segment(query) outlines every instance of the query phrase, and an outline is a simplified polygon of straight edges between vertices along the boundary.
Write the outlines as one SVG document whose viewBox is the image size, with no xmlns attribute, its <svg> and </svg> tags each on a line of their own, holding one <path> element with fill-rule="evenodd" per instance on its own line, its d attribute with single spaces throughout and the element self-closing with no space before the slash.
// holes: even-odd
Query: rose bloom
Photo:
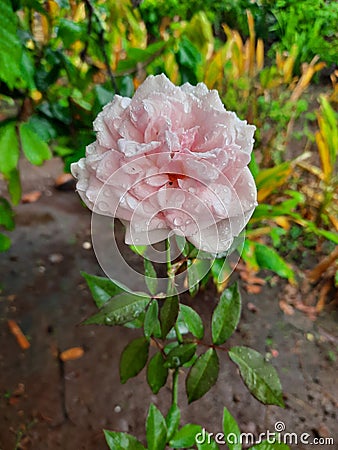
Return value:
<svg viewBox="0 0 338 450">
<path fill-rule="evenodd" d="M 127 244 L 148 245 L 164 240 L 171 233 L 182 235 L 199 249 L 218 255 L 227 251 L 238 234 L 243 230 L 255 208 L 257 192 L 251 172 L 247 167 L 253 146 L 254 127 L 239 119 L 236 114 L 225 110 L 217 91 L 208 89 L 203 82 L 194 87 L 188 83 L 178 87 L 172 84 L 164 74 L 148 77 L 138 89 L 132 99 L 115 95 L 113 101 L 104 107 L 94 122 L 94 128 L 97 133 L 97 140 L 86 148 L 86 156 L 71 166 L 72 174 L 78 179 L 77 190 L 86 205 L 96 213 L 120 219 L 126 227 L 125 240 Z"/>
</svg>

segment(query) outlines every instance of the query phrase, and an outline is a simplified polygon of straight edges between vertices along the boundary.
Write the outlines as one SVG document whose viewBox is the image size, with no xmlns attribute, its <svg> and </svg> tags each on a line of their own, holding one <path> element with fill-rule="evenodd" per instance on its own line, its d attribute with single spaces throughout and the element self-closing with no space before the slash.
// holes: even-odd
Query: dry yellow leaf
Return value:
<svg viewBox="0 0 338 450">
<path fill-rule="evenodd" d="M 30 344 L 26 337 L 17 323 L 13 320 L 8 320 L 8 326 L 11 332 L 15 337 L 21 349 L 25 350 L 29 348 Z"/>
<path fill-rule="evenodd" d="M 61 360 L 65 362 L 67 361 L 74 360 L 78 359 L 82 357 L 84 353 L 84 351 L 82 347 L 73 347 L 61 352 L 59 356 Z"/>
</svg>

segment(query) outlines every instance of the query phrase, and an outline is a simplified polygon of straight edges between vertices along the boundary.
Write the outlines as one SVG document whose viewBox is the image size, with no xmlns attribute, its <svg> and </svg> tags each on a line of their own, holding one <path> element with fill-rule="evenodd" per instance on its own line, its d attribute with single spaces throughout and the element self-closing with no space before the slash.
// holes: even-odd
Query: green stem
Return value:
<svg viewBox="0 0 338 450">
<path fill-rule="evenodd" d="M 179 344 L 182 344 L 183 343 L 183 339 L 181 333 L 179 329 L 178 323 L 176 322 L 174 327 L 177 339 L 177 342 L 178 340 Z"/>
<path fill-rule="evenodd" d="M 167 237 L 166 244 L 166 252 L 167 270 L 167 274 L 170 282 L 173 286 L 169 286 L 169 290 L 171 290 L 175 291 L 174 286 L 175 288 L 175 276 L 172 270 L 171 258 L 170 249 L 170 241 Z M 172 398 L 172 406 L 178 407 L 178 390 L 179 370 L 177 367 L 173 372 Z M 181 344 L 183 343 L 183 338 L 176 320 L 174 327 L 178 343 Z"/>
<path fill-rule="evenodd" d="M 172 279 L 173 278 L 172 271 L 171 257 L 170 248 L 170 241 L 169 236 L 166 240 L 165 245 L 166 243 L 166 254 L 167 270 L 167 274 L 170 279 Z"/>
<path fill-rule="evenodd" d="M 172 396 L 172 405 L 178 406 L 178 386 L 179 370 L 180 369 L 176 368 L 173 373 L 173 377 Z"/>
<path fill-rule="evenodd" d="M 167 271 L 167 275 L 169 280 L 168 287 L 168 291 L 169 295 L 172 295 L 175 291 L 175 275 L 172 269 L 171 257 L 170 246 L 170 241 L 169 236 L 166 240 L 166 253 Z"/>
<path fill-rule="evenodd" d="M 173 272 L 172 271 L 171 257 L 170 250 L 170 242 L 169 238 L 167 238 L 166 243 L 166 252 L 167 270 L 167 274 L 169 279 L 169 283 L 173 284 L 172 285 L 171 287 L 175 287 L 175 276 Z M 181 345 L 183 343 L 183 339 L 177 323 L 178 322 L 176 322 L 174 327 L 177 339 L 177 340 Z"/>
</svg>

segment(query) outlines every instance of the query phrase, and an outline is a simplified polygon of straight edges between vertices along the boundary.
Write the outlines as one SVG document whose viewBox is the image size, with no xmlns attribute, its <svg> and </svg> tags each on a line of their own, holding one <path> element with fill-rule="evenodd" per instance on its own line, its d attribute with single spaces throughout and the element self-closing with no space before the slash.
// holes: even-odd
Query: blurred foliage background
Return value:
<svg viewBox="0 0 338 450">
<path fill-rule="evenodd" d="M 63 158 L 67 172 L 70 164 L 84 155 L 86 145 L 94 140 L 92 122 L 103 106 L 117 94 L 129 97 L 148 74 L 165 73 L 175 84 L 204 82 L 211 89 L 217 89 L 226 107 L 257 126 L 256 141 L 251 166 L 258 188 L 259 205 L 249 224 L 243 258 L 249 270 L 269 269 L 295 283 L 294 263 L 310 254 L 331 255 L 338 241 L 336 160 L 338 144 L 337 110 L 338 2 L 326 0 L 193 0 L 189 1 L 167 0 L 130 1 L 126 0 L 0 0 L 0 170 L 9 190 L 0 195 L 0 252 L 10 247 L 10 232 L 15 226 L 13 208 L 21 199 L 20 175 L 18 165 L 21 155 L 37 166 L 54 155 Z M 334 258 L 325 268 L 337 280 Z"/>
</svg>

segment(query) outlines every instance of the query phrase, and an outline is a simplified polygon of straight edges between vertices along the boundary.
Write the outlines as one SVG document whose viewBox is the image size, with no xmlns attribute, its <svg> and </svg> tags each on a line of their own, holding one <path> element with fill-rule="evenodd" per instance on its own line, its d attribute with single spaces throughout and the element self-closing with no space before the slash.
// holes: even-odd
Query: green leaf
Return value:
<svg viewBox="0 0 338 450">
<path fill-rule="evenodd" d="M 173 334 L 172 339 L 176 339 L 172 341 L 165 345 L 163 350 L 166 356 L 171 350 L 179 345 L 179 343 L 177 342 L 175 330 L 172 331 L 174 331 Z"/>
<path fill-rule="evenodd" d="M 212 386 L 216 383 L 218 375 L 219 369 L 219 363 L 217 354 L 214 349 L 209 349 L 207 352 L 199 356 L 199 357 L 191 368 L 188 375 L 186 379 L 186 389 L 188 398 L 188 402 L 190 403 L 200 398 L 211 389 Z"/>
<path fill-rule="evenodd" d="M 254 152 L 252 152 L 251 155 L 251 159 L 249 164 L 249 168 L 255 180 L 259 172 L 259 166 L 256 160 L 256 158 Z"/>
<path fill-rule="evenodd" d="M 22 54 L 21 65 L 21 76 L 23 80 L 25 80 L 27 86 L 29 90 L 33 90 L 36 89 L 34 78 L 35 71 L 34 62 L 32 57 L 29 51 L 25 49 Z"/>
<path fill-rule="evenodd" d="M 164 366 L 165 360 L 160 351 L 151 358 L 148 364 L 147 369 L 147 381 L 153 393 L 157 394 L 161 388 L 165 385 L 168 375 L 168 369 Z"/>
<path fill-rule="evenodd" d="M 132 341 L 126 346 L 121 355 L 120 362 L 120 380 L 123 385 L 128 379 L 133 377 L 137 375 L 144 367 L 147 361 L 148 357 L 149 347 L 149 343 L 143 336 Z"/>
<path fill-rule="evenodd" d="M 216 258 L 213 262 L 211 269 L 211 271 L 213 278 L 215 284 L 220 284 L 225 282 L 229 277 L 232 271 L 232 270 L 228 262 L 225 258 Z"/>
<path fill-rule="evenodd" d="M 154 298 L 149 305 L 147 309 L 145 314 L 144 329 L 144 334 L 147 339 L 148 339 L 152 336 L 157 337 L 161 337 L 161 329 L 159 320 L 158 315 L 159 310 L 158 305 L 158 301 Z"/>
<path fill-rule="evenodd" d="M 0 198 L 0 224 L 8 230 L 13 230 L 15 226 L 14 217 L 14 213 L 9 203 L 6 199 L 2 198 Z"/>
<path fill-rule="evenodd" d="M 68 147 L 59 146 L 59 145 L 53 148 L 54 153 L 62 158 L 67 157 L 65 156 L 73 155 L 74 150 Z"/>
<path fill-rule="evenodd" d="M 164 418 L 160 411 L 157 409 L 155 405 L 151 404 L 149 410 L 146 422 L 146 434 L 148 446 L 148 450 L 164 450 L 166 446 L 167 430 L 166 423 Z"/>
<path fill-rule="evenodd" d="M 201 67 L 200 63 L 201 59 L 200 53 L 196 47 L 187 39 L 184 37 L 180 41 L 178 50 L 176 54 L 176 59 L 178 64 L 181 77 L 181 82 L 184 83 L 189 81 L 193 84 L 197 84 L 198 81 L 197 72 Z"/>
<path fill-rule="evenodd" d="M 256 180 L 257 190 L 263 189 L 267 189 L 268 194 L 283 183 L 292 171 L 291 162 L 287 161 L 282 163 L 271 168 L 260 170 L 257 175 Z"/>
<path fill-rule="evenodd" d="M 233 417 L 228 410 L 224 407 L 223 418 L 223 432 L 225 437 L 226 443 L 230 450 L 241 450 L 242 446 L 241 445 L 240 430 L 237 423 Z"/>
<path fill-rule="evenodd" d="M 134 319 L 132 321 L 124 323 L 123 325 L 124 327 L 132 329 L 143 328 L 145 312 L 143 311 Z"/>
<path fill-rule="evenodd" d="M 294 273 L 290 266 L 281 258 L 275 250 L 263 244 L 255 243 L 255 254 L 256 260 L 260 268 L 263 268 L 271 270 L 280 276 L 286 278 L 290 281 L 295 281 Z"/>
<path fill-rule="evenodd" d="M 164 340 L 171 329 L 175 324 L 178 316 L 179 310 L 179 299 L 177 295 L 173 295 L 175 296 L 168 297 L 165 301 L 160 311 L 160 320 L 162 333 L 162 337 Z"/>
<path fill-rule="evenodd" d="M 188 269 L 187 267 L 188 281 L 189 293 L 193 296 L 198 292 L 199 282 L 205 277 L 209 270 L 211 266 L 210 261 L 205 259 L 195 259 L 192 261 L 188 260 Z"/>
<path fill-rule="evenodd" d="M 115 94 L 110 90 L 107 89 L 101 85 L 95 85 L 94 90 L 95 91 L 97 100 L 101 108 L 113 100 Z"/>
<path fill-rule="evenodd" d="M 187 257 L 189 253 L 190 247 L 189 243 L 185 238 L 184 236 L 179 235 L 175 234 L 174 236 L 175 238 L 176 244 L 180 252 L 185 257 Z"/>
<path fill-rule="evenodd" d="M 205 442 L 201 443 L 198 442 L 197 445 L 197 449 L 200 450 L 219 450 L 219 446 L 217 445 L 215 441 L 210 438 L 211 439 L 207 439 Z"/>
<path fill-rule="evenodd" d="M 9 174 L 5 176 L 7 178 L 8 186 L 8 191 L 10 195 L 11 200 L 14 205 L 16 205 L 20 202 L 22 193 L 20 177 L 19 170 L 17 169 L 13 169 Z"/>
<path fill-rule="evenodd" d="M 135 319 L 144 311 L 150 300 L 150 298 L 145 295 L 140 295 L 124 292 L 113 297 L 107 302 L 102 307 L 98 313 L 90 317 L 82 323 L 85 324 L 95 324 L 118 325 L 122 325 Z"/>
<path fill-rule="evenodd" d="M 198 344 L 190 343 L 187 344 L 181 344 L 171 350 L 170 351 L 167 356 L 167 360 L 165 363 L 165 367 L 171 368 L 175 368 L 180 367 L 184 364 L 191 360 L 195 353 Z"/>
<path fill-rule="evenodd" d="M 87 112 L 91 112 L 92 108 L 92 104 L 88 101 L 87 101 L 82 92 L 78 89 L 73 89 L 72 93 L 70 97 L 73 103 L 73 108 L 74 106 L 75 110 L 79 115 L 79 120 L 83 119 L 84 121 L 86 118 Z M 72 71 L 72 76 L 76 78 L 76 67 L 71 64 L 69 60 L 67 60 L 67 63 L 70 71 Z"/>
<path fill-rule="evenodd" d="M 97 307 L 100 308 L 112 297 L 120 293 L 125 291 L 113 281 L 105 277 L 95 276 L 82 271 L 81 274 L 85 279 L 90 290 L 94 300 Z"/>
<path fill-rule="evenodd" d="M 31 116 L 28 122 L 30 128 L 44 141 L 48 141 L 57 137 L 57 130 L 55 126 L 52 122 L 45 118 L 36 114 L 32 116 Z M 74 152 L 74 149 L 71 151 Z"/>
<path fill-rule="evenodd" d="M 133 83 L 133 79 L 131 75 L 127 75 L 125 76 L 121 76 L 121 79 L 119 87 L 119 93 L 121 96 L 128 97 L 132 97 L 135 91 L 135 88 Z"/>
<path fill-rule="evenodd" d="M 229 351 L 229 356 L 232 360 L 239 368 L 241 376 L 251 393 L 260 401 L 265 404 L 273 404 L 279 406 L 284 407 L 281 384 L 276 371 L 272 365 L 265 361 L 264 357 L 258 352 L 250 348 L 242 346 L 231 347 Z"/>
<path fill-rule="evenodd" d="M 248 239 L 245 239 L 245 240 L 241 257 L 247 263 L 250 268 L 258 272 L 259 268 L 256 258 L 255 251 L 255 242 L 252 241 Z"/>
<path fill-rule="evenodd" d="M 19 128 L 20 134 L 20 138 L 23 151 L 25 155 L 29 162 L 35 165 L 40 165 L 46 160 L 50 159 L 52 155 L 47 144 L 33 131 L 27 123 L 22 123 Z"/>
<path fill-rule="evenodd" d="M 65 47 L 69 47 L 78 40 L 83 40 L 85 33 L 84 23 L 75 22 L 64 18 L 59 21 L 58 35 L 62 40 L 65 46 Z"/>
<path fill-rule="evenodd" d="M 248 450 L 290 450 L 290 448 L 288 445 L 281 443 L 275 442 L 277 443 L 270 443 L 267 441 L 263 441 L 259 444 L 255 445 Z"/>
<path fill-rule="evenodd" d="M 152 295 L 155 295 L 157 290 L 158 284 L 157 275 L 153 265 L 147 258 L 144 258 L 145 279 L 147 287 L 148 287 L 149 291 Z"/>
<path fill-rule="evenodd" d="M 173 448 L 189 448 L 194 446 L 195 442 L 196 434 L 201 433 L 202 429 L 200 425 L 191 424 L 187 424 L 177 431 L 177 432 L 174 436 L 170 441 L 169 445 Z"/>
<path fill-rule="evenodd" d="M 195 353 L 191 359 L 187 362 L 183 364 L 183 367 L 186 368 L 190 368 L 195 362 L 198 358 L 198 355 Z"/>
<path fill-rule="evenodd" d="M 197 48 L 193 45 L 191 41 L 185 37 L 180 40 L 179 49 L 177 54 L 177 58 L 179 65 L 190 69 L 195 70 L 197 65 L 201 60 L 201 56 Z"/>
<path fill-rule="evenodd" d="M 180 307 L 180 311 L 184 321 L 189 331 L 198 339 L 202 339 L 204 335 L 204 329 L 202 320 L 198 313 L 192 308 L 186 305 L 181 304 Z"/>
<path fill-rule="evenodd" d="M 147 245 L 141 246 L 130 245 L 129 247 L 132 251 L 138 255 L 139 255 L 143 256 L 146 250 L 147 250 Z"/>
<path fill-rule="evenodd" d="M 313 228 L 313 231 L 317 234 L 321 236 L 322 236 L 338 245 L 338 233 L 336 232 L 331 232 L 326 230 L 315 228 Z"/>
<path fill-rule="evenodd" d="M 179 426 L 181 415 L 179 407 L 175 404 L 172 404 L 170 408 L 166 417 L 167 433 L 167 440 L 170 441 L 170 440 L 175 433 Z"/>
<path fill-rule="evenodd" d="M 17 35 L 18 21 L 17 16 L 13 11 L 10 0 L 1 0 L 1 16 L 0 39 L 0 77 L 9 87 L 11 90 L 15 85 L 17 80 L 21 74 L 21 61 L 22 47 Z"/>
<path fill-rule="evenodd" d="M 212 25 L 205 12 L 203 11 L 199 11 L 194 14 L 192 18 L 187 25 L 185 29 L 185 34 L 190 40 L 198 49 L 203 56 L 206 56 L 210 50 L 210 47 L 214 47 L 214 37 L 213 32 Z"/>
<path fill-rule="evenodd" d="M 13 9 L 17 10 L 19 6 L 19 4 L 22 8 L 24 6 L 35 10 L 41 14 L 48 16 L 46 9 L 45 10 L 39 1 L 40 0 L 20 0 L 22 1 L 16 0 L 12 0 L 12 4 L 17 6 Z M 56 0 L 60 7 L 61 5 L 60 3 L 65 0 Z"/>
<path fill-rule="evenodd" d="M 132 47 L 127 50 L 127 57 L 124 59 L 119 61 L 117 69 L 117 74 L 127 71 L 136 67 L 139 62 L 145 62 L 150 59 L 156 54 L 160 54 L 163 49 L 168 45 L 168 42 L 163 41 L 159 41 L 150 45 L 148 45 L 146 49 L 132 48 Z"/>
<path fill-rule="evenodd" d="M 142 444 L 133 436 L 129 434 L 121 432 L 116 432 L 105 430 L 104 431 L 105 438 L 110 450 L 146 450 Z"/>
<path fill-rule="evenodd" d="M 11 244 L 11 240 L 5 235 L 1 233 L 0 234 L 0 252 L 4 252 L 8 250 L 10 248 Z"/>
<path fill-rule="evenodd" d="M 12 122 L 7 124 L 0 126 L 0 172 L 5 173 L 3 174 L 8 175 L 15 169 L 16 169 L 19 157 L 19 146 L 15 128 L 15 123 Z"/>
<path fill-rule="evenodd" d="M 219 302 L 214 311 L 212 317 L 212 340 L 214 344 L 219 345 L 223 344 L 234 332 L 239 322 L 241 311 L 241 299 L 237 283 L 236 283 L 230 287 L 224 290 L 221 295 Z"/>
<path fill-rule="evenodd" d="M 264 204 L 263 203 L 258 205 L 253 215 L 254 222 L 265 220 L 263 219 L 269 219 L 280 216 L 287 215 L 295 219 L 301 216 L 294 212 L 295 206 L 288 201 L 293 202 L 295 201 L 292 198 L 291 200 L 287 200 L 278 204 L 274 205 Z"/>
</svg>

